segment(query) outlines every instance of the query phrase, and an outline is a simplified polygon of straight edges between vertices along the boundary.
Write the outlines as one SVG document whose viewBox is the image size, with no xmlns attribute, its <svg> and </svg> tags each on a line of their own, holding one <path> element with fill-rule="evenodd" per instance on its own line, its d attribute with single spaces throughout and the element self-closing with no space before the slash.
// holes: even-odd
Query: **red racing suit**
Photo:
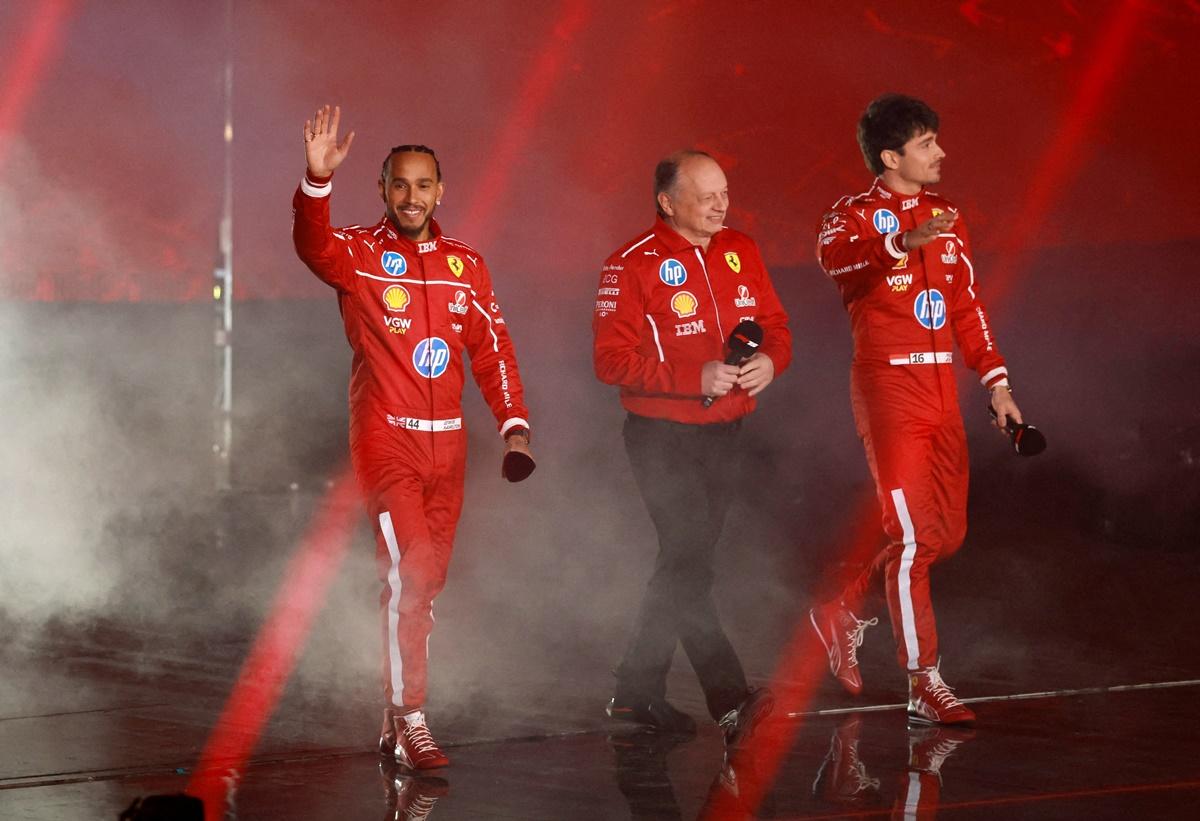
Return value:
<svg viewBox="0 0 1200 821">
<path fill-rule="evenodd" d="M 759 351 L 771 358 L 776 378 L 791 362 L 791 339 L 785 314 L 754 241 L 746 235 L 726 227 L 713 236 L 706 252 L 683 237 L 659 218 L 651 229 L 636 236 L 607 259 L 602 269 L 593 318 L 595 375 L 604 383 L 619 385 L 622 405 L 633 414 L 691 424 L 731 422 L 753 411 L 757 401 L 737 386 L 706 409 L 701 406 L 701 368 L 708 361 L 725 359 L 728 335 L 742 319 L 755 320 L 765 331 Z"/>
<path fill-rule="evenodd" d="M 988 388 L 1007 380 L 1006 364 L 997 350 L 986 312 L 979 298 L 967 229 L 960 216 L 951 230 L 913 252 L 905 254 L 900 235 L 940 213 L 958 211 L 950 202 L 926 189 L 913 196 L 897 194 L 877 180 L 867 193 L 841 198 L 821 221 L 817 245 L 818 262 L 839 287 L 851 324 L 855 350 L 851 376 L 852 407 L 883 512 L 883 525 L 890 543 L 843 595 L 848 606 L 855 610 L 878 573 L 885 574 L 887 598 L 900 664 L 911 671 L 937 664 L 937 632 L 929 590 L 929 567 L 957 550 L 965 537 L 968 459 L 952 364 L 955 339 L 966 363 Z"/>
<path fill-rule="evenodd" d="M 377 565 L 383 586 L 380 599 L 383 626 L 385 695 L 395 707 L 413 708 L 424 705 L 433 599 L 443 588 L 462 502 L 467 437 L 461 414 L 464 351 L 469 355 L 472 372 L 504 435 L 510 428 L 529 426 L 514 349 L 492 287 L 491 276 L 480 254 L 467 244 L 444 236 L 435 221 L 430 241 L 416 243 L 397 232 L 386 217 L 372 227 L 330 227 L 330 181 L 304 177 L 293 200 L 293 238 L 299 258 L 323 281 L 335 289 L 353 358 L 350 382 L 350 444 L 353 467 L 366 500 L 377 542 Z"/>
</svg>

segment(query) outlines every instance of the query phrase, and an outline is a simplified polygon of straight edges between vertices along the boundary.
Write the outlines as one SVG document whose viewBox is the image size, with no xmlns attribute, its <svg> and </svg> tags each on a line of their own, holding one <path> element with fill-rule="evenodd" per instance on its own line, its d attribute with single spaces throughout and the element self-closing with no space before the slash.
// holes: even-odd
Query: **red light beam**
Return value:
<svg viewBox="0 0 1200 821">
<path fill-rule="evenodd" d="M 515 170 L 520 166 L 523 151 L 536 127 L 539 118 L 561 74 L 573 39 L 590 15 L 590 4 L 585 0 L 566 0 L 546 42 L 526 75 L 511 111 L 504 119 L 504 125 L 489 153 L 485 172 L 477 187 L 477 193 L 462 223 L 462 234 L 478 247 L 485 247 L 495 227 L 493 216 Z"/>
<path fill-rule="evenodd" d="M 31 99 L 40 82 L 47 64 L 58 52 L 63 25 L 71 5 L 70 0 L 44 0 L 32 8 L 24 31 L 18 38 L 11 61 L 4 67 L 2 76 L 8 80 L 0 90 L 0 171 L 4 168 L 14 135 L 19 132 Z"/>
<path fill-rule="evenodd" d="M 1022 257 L 1033 237 L 1039 232 L 1050 213 L 1055 200 L 1069 183 L 1083 161 L 1082 143 L 1109 99 L 1113 84 L 1127 60 L 1141 18 L 1148 8 L 1146 0 L 1121 0 L 1104 26 L 1086 69 L 1080 79 L 1075 97 L 1054 132 L 1054 138 L 1036 165 L 1025 199 L 1013 217 L 1003 223 L 1009 226 L 1002 253 L 990 278 L 989 301 L 993 307 L 1002 300 L 1016 283 Z"/>
<path fill-rule="evenodd" d="M 186 792 L 204 800 L 207 821 L 223 818 L 227 775 L 240 772 L 257 743 L 304 646 L 317 613 L 323 605 L 330 586 L 346 554 L 361 506 L 360 493 L 351 471 L 346 468 L 323 499 L 315 519 L 289 563 L 266 620 L 240 672 L 239 677 L 202 752 Z"/>
</svg>

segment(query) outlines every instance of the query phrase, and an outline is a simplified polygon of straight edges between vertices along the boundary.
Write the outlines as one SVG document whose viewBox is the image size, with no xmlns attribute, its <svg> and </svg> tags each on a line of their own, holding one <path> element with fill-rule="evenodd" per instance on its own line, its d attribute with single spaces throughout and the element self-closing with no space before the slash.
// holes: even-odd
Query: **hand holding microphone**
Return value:
<svg viewBox="0 0 1200 821">
<path fill-rule="evenodd" d="M 502 460 L 502 476 L 509 482 L 521 482 L 533 473 L 536 465 L 529 447 L 529 437 L 528 432 L 522 429 L 517 432 L 511 433 L 505 438 L 505 450 Z"/>
<path fill-rule="evenodd" d="M 1018 421 L 1009 416 L 1003 429 L 1008 435 L 1017 454 L 1023 456 L 1033 456 L 1045 451 L 1047 444 L 1046 438 L 1038 428 Z M 988 410 L 993 420 L 999 418 L 995 408 L 989 405 Z"/>
<path fill-rule="evenodd" d="M 757 352 L 763 338 L 763 328 L 752 320 L 743 320 L 732 331 L 728 340 L 728 352 L 724 363 L 707 363 L 702 374 L 702 390 L 707 394 L 702 400 L 702 407 L 709 408 L 718 396 L 726 394 L 737 384 L 738 378 L 737 366 Z M 756 386 L 759 391 L 766 385 Z M 752 394 L 758 391 L 752 390 Z"/>
</svg>

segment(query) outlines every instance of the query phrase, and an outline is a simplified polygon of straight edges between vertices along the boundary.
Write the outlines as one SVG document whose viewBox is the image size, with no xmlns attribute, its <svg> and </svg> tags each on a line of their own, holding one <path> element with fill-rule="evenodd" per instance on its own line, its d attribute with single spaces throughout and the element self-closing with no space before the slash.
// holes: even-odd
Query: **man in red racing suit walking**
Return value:
<svg viewBox="0 0 1200 821">
<path fill-rule="evenodd" d="M 384 162 L 378 187 L 387 212 L 375 226 L 332 229 L 330 223 L 331 176 L 348 152 L 354 132 L 337 142 L 339 111 L 325 106 L 304 126 L 307 172 L 294 197 L 293 237 L 298 255 L 314 274 L 336 290 L 347 336 L 354 353 L 350 386 L 350 445 L 352 462 L 368 508 L 376 538 L 384 638 L 385 715 L 380 749 L 415 770 L 439 767 L 450 763 L 431 738 L 424 716 L 429 637 L 433 624 L 432 601 L 443 588 L 462 502 L 467 437 L 461 416 L 464 351 L 470 355 L 471 369 L 507 443 L 503 471 L 512 482 L 525 478 L 534 467 L 528 448 L 529 423 L 514 351 L 483 258 L 471 246 L 444 236 L 433 216 L 443 191 L 440 166 L 432 149 L 409 145 L 393 148 Z"/>
<path fill-rule="evenodd" d="M 935 723 L 970 723 L 975 717 L 940 678 L 936 624 L 929 591 L 929 566 L 955 553 L 965 537 L 968 466 L 966 445 L 952 364 L 955 339 L 965 361 L 990 392 L 998 428 L 1022 416 L 1012 398 L 1005 361 L 999 353 L 978 289 L 966 226 L 953 204 L 924 187 L 938 182 L 944 153 L 937 143 L 938 116 L 921 101 L 889 93 L 871 102 L 860 121 L 857 134 L 867 165 L 878 178 L 867 192 L 840 199 L 821 221 L 817 247 L 819 263 L 838 286 L 850 318 L 855 347 L 851 384 L 853 412 L 876 487 L 889 543 L 839 598 L 814 608 L 810 618 L 829 654 L 831 671 L 851 694 L 862 691 L 856 653 L 865 629 L 878 621 L 858 619 L 867 591 L 882 574 L 899 660 L 909 677 L 909 716 L 913 721 Z"/>
</svg>

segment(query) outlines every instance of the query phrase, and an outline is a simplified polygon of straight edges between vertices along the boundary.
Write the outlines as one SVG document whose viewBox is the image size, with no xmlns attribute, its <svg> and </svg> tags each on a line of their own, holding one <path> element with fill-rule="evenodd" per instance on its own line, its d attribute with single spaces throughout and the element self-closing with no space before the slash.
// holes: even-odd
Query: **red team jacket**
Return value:
<svg viewBox="0 0 1200 821">
<path fill-rule="evenodd" d="M 444 236 L 436 222 L 432 222 L 433 239 L 417 244 L 397 232 L 386 217 L 372 227 L 352 226 L 336 230 L 330 227 L 330 182 L 305 178 L 294 196 L 293 237 L 298 255 L 319 278 L 336 289 L 348 341 L 354 352 L 350 385 L 351 425 L 382 421 L 395 428 L 452 430 L 459 416 L 464 375 L 462 351 L 469 352 L 472 372 L 503 433 L 517 425 L 529 427 L 512 343 L 493 289 L 490 274 L 480 254 L 467 244 Z"/>
<path fill-rule="evenodd" d="M 925 190 L 909 197 L 891 191 L 877 179 L 867 193 L 841 198 L 823 218 L 819 229 L 817 255 L 822 268 L 838 285 L 852 325 L 856 365 L 913 366 L 932 375 L 939 369 L 918 367 L 951 363 L 955 337 L 967 364 L 988 388 L 1008 377 L 1004 361 L 998 351 L 986 312 L 977 295 L 973 261 L 966 226 L 960 216 L 953 228 L 915 251 L 907 254 L 900 244 L 900 234 L 941 213 L 958 211 L 947 199 Z"/>
<path fill-rule="evenodd" d="M 694 424 L 726 422 L 740 418 L 754 409 L 756 402 L 738 387 L 706 409 L 701 406 L 701 368 L 705 362 L 725 359 L 728 335 L 742 319 L 752 319 L 764 328 L 764 338 L 759 350 L 771 357 L 777 377 L 791 361 L 791 339 L 786 314 L 774 290 L 755 243 L 746 235 L 726 227 L 712 237 L 706 253 L 658 219 L 652 228 L 624 245 L 604 262 L 593 317 L 595 373 L 603 383 L 619 385 L 622 405 L 633 414 Z"/>
</svg>

